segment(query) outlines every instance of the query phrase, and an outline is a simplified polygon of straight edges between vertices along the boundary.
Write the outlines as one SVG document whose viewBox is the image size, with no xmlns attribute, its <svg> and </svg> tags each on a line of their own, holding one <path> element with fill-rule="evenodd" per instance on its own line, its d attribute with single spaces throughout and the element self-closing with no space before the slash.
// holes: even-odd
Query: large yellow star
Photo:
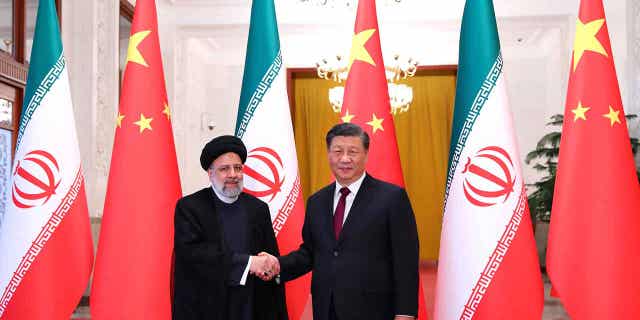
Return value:
<svg viewBox="0 0 640 320">
<path fill-rule="evenodd" d="M 574 114 L 574 122 L 575 122 L 579 119 L 587 120 L 586 116 L 586 112 L 591 108 L 589 107 L 585 107 L 579 102 L 577 107 L 575 109 L 571 110 Z"/>
<path fill-rule="evenodd" d="M 146 118 L 141 112 L 140 116 L 140 120 L 133 123 L 139 126 L 140 130 L 139 132 L 142 133 L 145 129 L 152 130 L 152 128 L 150 124 L 153 119 L 151 118 Z"/>
<path fill-rule="evenodd" d="M 140 52 L 138 48 L 139 44 L 152 32 L 149 30 L 144 30 L 146 31 L 141 31 L 134 34 L 130 37 L 128 49 L 126 62 L 134 62 L 139 64 L 145 67 L 149 67 L 143 56 Z"/>
<path fill-rule="evenodd" d="M 341 118 L 344 123 L 348 123 L 356 116 L 354 115 L 349 113 L 348 109 L 347 108 L 345 115 Z"/>
<path fill-rule="evenodd" d="M 367 124 L 371 126 L 374 134 L 375 134 L 377 130 L 385 131 L 382 125 L 382 123 L 384 120 L 384 118 L 377 118 L 375 114 L 373 114 L 373 117 L 371 121 L 366 123 Z"/>
<path fill-rule="evenodd" d="M 167 103 L 165 102 L 163 111 L 161 112 L 166 115 L 167 119 L 170 120 L 171 118 L 171 111 Z"/>
<path fill-rule="evenodd" d="M 601 19 L 594 20 L 585 24 L 582 23 L 578 17 L 576 24 L 576 34 L 574 42 L 573 63 L 574 72 L 583 55 L 586 50 L 601 54 L 606 57 L 608 57 L 606 51 L 596 36 L 604 24 L 605 20 Z"/>
<path fill-rule="evenodd" d="M 365 45 L 367 42 L 373 35 L 376 31 L 376 29 L 368 29 L 360 32 L 354 35 L 352 39 L 352 45 L 350 54 L 350 58 L 348 67 L 349 71 L 351 67 L 355 60 L 359 60 L 370 64 L 371 65 L 376 66 L 376 65 L 369 53 L 365 47 Z"/>
<path fill-rule="evenodd" d="M 619 118 L 619 115 L 620 111 L 615 111 L 610 105 L 609 108 L 609 112 L 608 114 L 604 114 L 603 117 L 607 118 L 611 121 L 610 122 L 611 127 L 613 127 L 615 123 L 617 123 L 621 124 L 621 122 Z"/>
<path fill-rule="evenodd" d="M 122 121 L 125 117 L 125 115 L 123 115 L 119 113 L 118 112 L 117 120 L 116 118 L 116 123 L 118 128 L 121 128 Z"/>
</svg>

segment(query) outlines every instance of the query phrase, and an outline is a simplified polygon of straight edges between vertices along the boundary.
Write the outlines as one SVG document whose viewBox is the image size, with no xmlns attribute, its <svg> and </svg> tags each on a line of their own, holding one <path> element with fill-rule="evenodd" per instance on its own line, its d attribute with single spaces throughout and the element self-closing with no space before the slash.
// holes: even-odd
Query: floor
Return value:
<svg viewBox="0 0 640 320">
<path fill-rule="evenodd" d="M 545 303 L 542 320 L 569 320 L 569 317 L 564 310 L 560 302 L 557 298 L 550 297 L 549 293 L 551 285 L 545 274 L 543 277 L 545 293 Z M 432 314 L 434 305 L 435 286 L 436 278 L 436 266 L 423 266 L 420 273 L 424 291 L 427 310 L 429 311 L 429 319 L 433 318 Z M 89 312 L 89 308 L 86 306 L 80 306 L 76 311 L 71 319 L 86 320 L 90 319 Z M 312 320 L 310 303 L 305 310 L 301 320 Z"/>
<path fill-rule="evenodd" d="M 545 273 L 543 277 L 545 296 L 545 300 L 542 318 L 542 320 L 569 320 L 570 318 L 566 313 L 559 299 L 549 296 L 551 286 L 548 278 Z M 425 297 L 426 306 L 429 313 L 429 319 L 433 319 L 436 276 L 436 266 L 423 266 L 420 273 Z"/>
</svg>

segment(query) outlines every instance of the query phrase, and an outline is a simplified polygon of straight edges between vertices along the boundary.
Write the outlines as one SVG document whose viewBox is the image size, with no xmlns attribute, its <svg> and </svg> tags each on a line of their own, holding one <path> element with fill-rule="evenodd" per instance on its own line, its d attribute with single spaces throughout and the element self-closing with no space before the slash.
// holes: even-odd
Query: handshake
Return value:
<svg viewBox="0 0 640 320">
<path fill-rule="evenodd" d="M 277 258 L 265 252 L 261 252 L 256 256 L 252 256 L 251 260 L 251 264 L 249 270 L 251 274 L 259 278 L 264 281 L 269 281 L 276 277 L 276 282 L 280 283 L 279 282 L 280 265 Z"/>
</svg>

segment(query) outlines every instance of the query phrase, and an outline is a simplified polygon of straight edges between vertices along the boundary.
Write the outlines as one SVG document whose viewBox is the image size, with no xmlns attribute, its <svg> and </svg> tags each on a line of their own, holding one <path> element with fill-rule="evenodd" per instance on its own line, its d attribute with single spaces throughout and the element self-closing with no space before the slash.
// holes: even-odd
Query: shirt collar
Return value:
<svg viewBox="0 0 640 320">
<path fill-rule="evenodd" d="M 350 194 L 356 195 L 366 175 L 366 172 L 364 172 L 361 177 L 346 187 L 350 190 Z M 336 181 L 336 183 L 335 181 L 336 186 L 334 194 L 336 196 L 340 194 L 340 189 L 346 186 L 343 186 Z"/>
<path fill-rule="evenodd" d="M 230 204 L 234 202 L 238 199 L 239 195 L 234 197 L 229 197 L 222 194 L 217 191 L 212 185 L 211 187 L 216 195 L 221 201 L 225 203 Z"/>
</svg>

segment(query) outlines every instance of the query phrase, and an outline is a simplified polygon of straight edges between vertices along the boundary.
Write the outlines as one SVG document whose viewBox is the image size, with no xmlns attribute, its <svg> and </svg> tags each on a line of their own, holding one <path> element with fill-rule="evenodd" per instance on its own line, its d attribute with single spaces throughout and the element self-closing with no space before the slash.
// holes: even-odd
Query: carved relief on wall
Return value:
<svg viewBox="0 0 640 320">
<path fill-rule="evenodd" d="M 640 2 L 636 0 L 628 0 L 628 6 L 630 7 L 628 19 L 628 43 L 630 55 L 628 71 L 630 71 L 629 84 L 631 100 L 630 98 L 625 107 L 626 113 L 640 113 Z M 630 136 L 635 137 L 640 136 L 640 125 L 639 121 L 629 121 L 629 130 Z M 640 166 L 640 155 L 638 155 L 635 162 Z"/>
<path fill-rule="evenodd" d="M 632 98 L 630 101 L 629 110 L 635 113 L 640 112 L 640 2 L 636 0 L 629 0 L 630 11 L 629 24 L 630 25 L 629 32 L 629 44 L 631 48 L 631 55 L 630 59 L 631 65 L 630 69 L 632 74 L 630 86 L 632 94 Z"/>
<path fill-rule="evenodd" d="M 9 182 L 11 175 L 11 131 L 0 129 L 0 224 L 2 223 L 2 219 L 7 207 L 8 202 L 9 198 Z"/>
</svg>

